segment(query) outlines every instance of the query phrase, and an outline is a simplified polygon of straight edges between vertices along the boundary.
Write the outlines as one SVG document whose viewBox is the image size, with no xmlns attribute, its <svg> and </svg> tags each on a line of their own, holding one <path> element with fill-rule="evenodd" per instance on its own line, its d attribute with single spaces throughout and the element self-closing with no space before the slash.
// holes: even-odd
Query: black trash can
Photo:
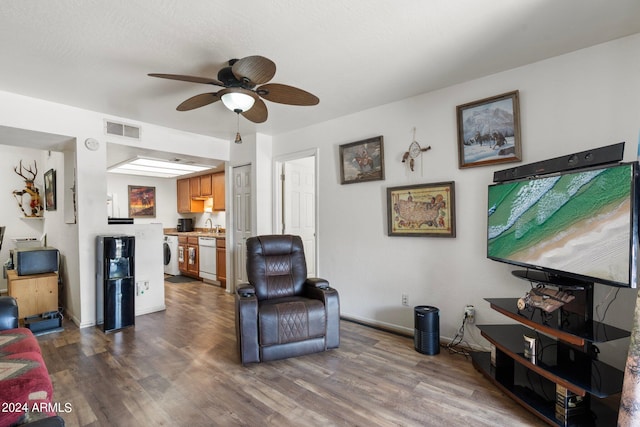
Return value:
<svg viewBox="0 0 640 427">
<path fill-rule="evenodd" d="M 439 340 L 439 309 L 431 306 L 415 306 L 415 313 L 414 346 L 417 352 L 429 355 L 434 355 L 440 353 Z"/>
</svg>

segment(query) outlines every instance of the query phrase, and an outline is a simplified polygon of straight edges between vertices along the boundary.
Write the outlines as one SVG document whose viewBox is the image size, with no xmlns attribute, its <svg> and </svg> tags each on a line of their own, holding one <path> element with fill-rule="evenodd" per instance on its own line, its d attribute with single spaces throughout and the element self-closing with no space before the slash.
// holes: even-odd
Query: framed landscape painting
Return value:
<svg viewBox="0 0 640 427">
<path fill-rule="evenodd" d="M 521 151 L 519 101 L 519 91 L 515 91 L 457 106 L 458 141 L 459 168 L 464 168 L 510 162 L 517 162 L 522 160 Z"/>
<path fill-rule="evenodd" d="M 141 186 L 136 186 L 128 185 L 128 209 L 130 218 L 141 217 L 141 218 L 156 218 L 156 200 L 155 187 Z"/>
<path fill-rule="evenodd" d="M 387 202 L 388 236 L 439 237 L 455 237 L 456 232 L 455 221 L 455 182 L 444 182 L 387 188 Z"/>
<path fill-rule="evenodd" d="M 384 159 L 383 136 L 371 138 L 339 146 L 340 162 L 340 172 L 341 184 L 346 184 L 378 180 L 384 180 Z"/>
</svg>

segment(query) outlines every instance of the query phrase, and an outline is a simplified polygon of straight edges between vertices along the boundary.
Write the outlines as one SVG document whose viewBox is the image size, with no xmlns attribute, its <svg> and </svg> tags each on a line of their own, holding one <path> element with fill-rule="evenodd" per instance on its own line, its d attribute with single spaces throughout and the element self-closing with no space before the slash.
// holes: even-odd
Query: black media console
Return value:
<svg viewBox="0 0 640 427">
<path fill-rule="evenodd" d="M 518 298 L 487 298 L 491 308 L 521 324 L 505 325 L 477 325 L 482 334 L 492 345 L 492 352 L 472 352 L 472 360 L 475 367 L 505 393 L 539 417 L 551 425 L 568 426 L 609 426 L 616 425 L 623 375 L 622 371 L 598 360 L 598 350 L 596 344 L 628 337 L 630 332 L 593 320 L 593 283 L 570 283 L 568 287 L 546 282 L 573 293 L 575 299 L 549 314 L 538 308 L 518 309 Z M 535 355 L 525 354 L 525 336 L 536 340 Z M 531 272 L 518 271 L 513 274 L 520 278 L 533 281 L 542 277 L 531 277 Z"/>
</svg>

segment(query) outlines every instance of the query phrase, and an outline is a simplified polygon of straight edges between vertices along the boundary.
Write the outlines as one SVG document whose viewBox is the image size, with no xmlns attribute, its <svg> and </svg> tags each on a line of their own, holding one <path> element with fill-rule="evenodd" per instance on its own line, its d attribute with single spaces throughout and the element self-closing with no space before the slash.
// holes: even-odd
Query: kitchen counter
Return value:
<svg viewBox="0 0 640 427">
<path fill-rule="evenodd" d="M 207 231 L 197 231 L 199 230 L 188 232 L 178 232 L 174 229 L 168 229 L 170 230 L 164 229 L 164 235 L 171 235 L 187 237 L 206 237 L 225 238 L 226 234 L 223 232 L 216 233 L 215 231 L 211 232 Z"/>
</svg>

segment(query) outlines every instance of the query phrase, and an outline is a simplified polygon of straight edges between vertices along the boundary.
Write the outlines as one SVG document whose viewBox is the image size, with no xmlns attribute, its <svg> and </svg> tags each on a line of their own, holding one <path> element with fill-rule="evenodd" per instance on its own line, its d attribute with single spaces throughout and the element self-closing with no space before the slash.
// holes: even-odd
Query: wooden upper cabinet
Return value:
<svg viewBox="0 0 640 427">
<path fill-rule="evenodd" d="M 225 211 L 225 177 L 224 173 L 217 173 L 212 175 L 213 197 L 213 211 Z"/>
<path fill-rule="evenodd" d="M 212 178 L 212 174 L 206 174 L 208 175 L 204 175 L 200 176 L 200 196 L 207 197 L 212 197 L 213 195 Z"/>
<path fill-rule="evenodd" d="M 192 178 L 177 179 L 177 209 L 178 213 L 197 213 L 204 212 L 204 202 L 201 200 L 192 200 L 193 195 L 192 192 L 194 179 Z M 197 190 L 200 191 L 199 179 L 198 181 Z"/>
<path fill-rule="evenodd" d="M 177 203 L 178 213 L 199 213 L 204 212 L 204 203 L 206 198 L 213 198 L 213 211 L 225 211 L 225 188 L 224 173 L 215 173 L 180 179 L 177 180 Z"/>
<path fill-rule="evenodd" d="M 189 179 L 190 185 L 190 195 L 192 198 L 195 197 L 200 197 L 201 195 L 201 181 L 199 176 L 197 177 L 193 177 Z"/>
<path fill-rule="evenodd" d="M 187 177 L 186 179 L 177 179 L 177 209 L 178 213 L 190 213 L 191 205 L 190 181 Z"/>
</svg>

